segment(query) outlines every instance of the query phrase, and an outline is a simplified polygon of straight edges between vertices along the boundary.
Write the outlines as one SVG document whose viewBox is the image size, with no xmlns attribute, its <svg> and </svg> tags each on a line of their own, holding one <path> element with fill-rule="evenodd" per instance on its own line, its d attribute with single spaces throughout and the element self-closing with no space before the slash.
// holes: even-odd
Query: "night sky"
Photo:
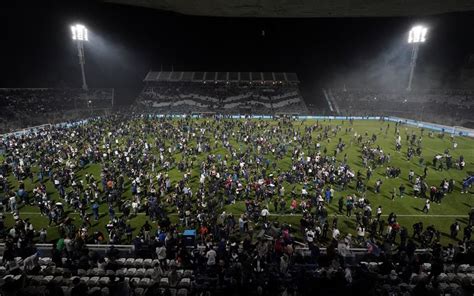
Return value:
<svg viewBox="0 0 474 296">
<path fill-rule="evenodd" d="M 172 64 L 175 71 L 243 71 L 296 72 L 300 78 L 306 99 L 323 86 L 350 83 L 344 75 L 357 77 L 386 76 L 374 70 L 393 68 L 396 75 L 404 77 L 409 62 L 410 50 L 406 43 L 407 32 L 413 24 L 422 23 L 429 27 L 428 42 L 421 47 L 417 72 L 419 76 L 433 76 L 438 86 L 445 87 L 457 82 L 461 68 L 466 65 L 470 54 L 474 52 L 474 12 L 415 18 L 362 18 L 288 19 L 220 18 L 186 16 L 150 9 L 101 3 L 89 3 L 75 4 L 69 1 L 60 1 L 68 4 L 49 4 L 43 1 L 14 3 L 21 1 L 2 1 L 1 7 L 5 33 L 1 47 L 1 69 L 0 87 L 80 87 L 80 73 L 76 49 L 71 39 L 69 25 L 79 22 L 89 27 L 90 41 L 85 47 L 87 79 L 90 87 L 120 87 L 139 88 L 147 70 L 171 70 Z M 382 81 L 388 84 L 392 81 Z"/>
</svg>

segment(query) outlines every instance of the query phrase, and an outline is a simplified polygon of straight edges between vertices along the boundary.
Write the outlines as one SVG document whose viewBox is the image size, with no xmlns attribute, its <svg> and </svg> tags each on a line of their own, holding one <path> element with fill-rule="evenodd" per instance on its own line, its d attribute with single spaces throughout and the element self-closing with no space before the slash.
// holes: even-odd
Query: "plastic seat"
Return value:
<svg viewBox="0 0 474 296">
<path fill-rule="evenodd" d="M 88 282 L 90 278 L 88 277 L 80 277 L 80 281 L 86 284 L 88 283 L 86 282 Z"/>
<path fill-rule="evenodd" d="M 147 277 L 151 278 L 153 276 L 154 270 L 155 269 L 150 268 L 148 269 L 146 269 L 145 273 L 145 277 Z"/>
<path fill-rule="evenodd" d="M 100 277 L 99 282 L 100 285 L 104 286 L 109 284 L 110 280 L 110 278 L 108 277 Z"/>
<path fill-rule="evenodd" d="M 101 289 L 98 287 L 93 287 L 89 289 L 88 294 L 90 295 L 94 293 L 99 292 L 101 293 Z"/>
<path fill-rule="evenodd" d="M 41 257 L 40 259 L 39 257 L 38 263 L 41 265 L 47 266 L 48 265 L 52 262 L 52 259 L 49 257 Z"/>
<path fill-rule="evenodd" d="M 114 276 L 115 274 L 116 273 L 112 270 L 106 270 L 106 276 Z"/>
<path fill-rule="evenodd" d="M 87 272 L 86 270 L 82 269 L 78 269 L 77 273 L 79 277 L 80 276 L 86 276 Z"/>
<path fill-rule="evenodd" d="M 53 280 L 52 280 L 54 284 L 60 286 L 63 282 L 63 276 L 55 276 Z"/>
<path fill-rule="evenodd" d="M 146 268 L 151 268 L 153 267 L 153 263 L 152 259 L 148 258 L 149 259 L 144 259 L 143 262 L 143 267 Z"/>
<path fill-rule="evenodd" d="M 462 264 L 460 265 L 459 265 L 458 269 L 458 273 L 464 273 L 468 272 L 470 266 L 468 265 L 470 264 Z"/>
<path fill-rule="evenodd" d="M 191 284 L 191 279 L 189 278 L 182 278 L 178 284 L 178 288 L 190 288 Z"/>
<path fill-rule="evenodd" d="M 137 259 L 136 258 L 134 262 L 134 266 L 135 268 L 139 268 L 143 267 L 143 260 L 142 258 L 138 258 Z"/>
<path fill-rule="evenodd" d="M 97 286 L 99 282 L 99 278 L 100 279 L 98 276 L 94 276 L 90 278 L 88 282 L 87 280 L 87 285 L 90 286 Z"/>
<path fill-rule="evenodd" d="M 134 285 L 134 286 L 138 286 L 140 282 L 140 278 L 136 277 L 134 277 L 130 279 L 130 283 Z"/>
<path fill-rule="evenodd" d="M 438 276 L 437 280 L 440 282 L 444 282 L 448 281 L 448 277 L 447 274 L 443 273 L 442 273 Z"/>
<path fill-rule="evenodd" d="M 134 277 L 136 273 L 136 268 L 128 268 L 126 274 L 127 277 Z"/>
<path fill-rule="evenodd" d="M 149 286 L 150 286 L 151 282 L 150 278 L 142 278 L 139 283 L 139 285 L 138 283 L 139 287 L 146 288 Z"/>
<path fill-rule="evenodd" d="M 162 279 L 161 277 L 160 283 L 160 287 L 165 287 L 163 288 L 169 287 L 169 281 L 167 277 L 163 277 Z"/>
<path fill-rule="evenodd" d="M 144 289 L 142 288 L 135 288 L 134 293 L 135 291 L 135 295 L 140 296 L 144 294 Z"/>
<path fill-rule="evenodd" d="M 54 278 L 54 276 L 50 275 L 43 277 L 41 281 L 40 280 L 40 284 L 45 285 L 52 281 Z"/>
<path fill-rule="evenodd" d="M 127 259 L 125 258 L 120 258 L 116 260 L 116 263 L 120 266 L 124 266 Z"/>
<path fill-rule="evenodd" d="M 184 288 L 182 288 L 178 290 L 177 295 L 178 296 L 187 296 L 188 294 L 188 290 Z"/>
<path fill-rule="evenodd" d="M 127 268 L 120 268 L 122 269 L 118 269 L 116 272 L 116 275 L 119 276 L 125 276 L 127 273 Z"/>
<path fill-rule="evenodd" d="M 127 260 L 126 258 L 125 265 L 128 267 L 134 267 L 134 265 L 135 259 L 133 258 L 128 258 Z"/>
<path fill-rule="evenodd" d="M 140 277 L 144 277 L 145 275 L 146 269 L 142 268 L 140 268 L 136 270 L 135 276 Z"/>
<path fill-rule="evenodd" d="M 101 289 L 102 295 L 103 296 L 109 296 L 110 292 L 108 287 L 105 287 Z"/>
</svg>

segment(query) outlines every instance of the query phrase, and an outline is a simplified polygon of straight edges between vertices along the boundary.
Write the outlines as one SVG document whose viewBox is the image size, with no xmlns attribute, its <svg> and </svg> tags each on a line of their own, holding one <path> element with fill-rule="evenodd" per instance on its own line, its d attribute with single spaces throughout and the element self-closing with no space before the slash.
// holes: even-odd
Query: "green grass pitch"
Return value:
<svg viewBox="0 0 474 296">
<path fill-rule="evenodd" d="M 395 123 L 391 122 L 389 132 L 384 132 L 388 122 L 359 120 L 350 125 L 348 121 L 325 121 L 318 122 L 323 125 L 341 126 L 339 132 L 328 141 L 321 141 L 321 152 L 325 147 L 328 154 L 332 156 L 339 138 L 346 142 L 346 149 L 336 157 L 340 162 L 346 153 L 349 164 L 354 172 L 360 171 L 365 176 L 366 169 L 362 165 L 360 147 L 353 138 L 355 132 L 364 136 L 367 131 L 368 136 L 377 135 L 376 144 L 380 145 L 385 152 L 391 155 L 390 165 L 401 169 L 400 178 L 386 178 L 385 171 L 386 166 L 376 168 L 368 185 L 366 197 L 370 200 L 374 214 L 377 206 L 381 205 L 385 216 L 392 212 L 397 213 L 400 224 L 408 228 L 410 236 L 413 223 L 420 221 L 426 226 L 433 224 L 442 233 L 441 240 L 443 244 L 454 243 L 449 236 L 449 227 L 455 220 L 459 221 L 463 230 L 468 220 L 467 214 L 474 205 L 472 193 L 461 194 L 461 181 L 470 174 L 474 174 L 474 139 L 462 137 L 453 138 L 459 145 L 453 150 L 453 139 L 449 134 L 441 138 L 437 132 L 433 137 L 429 137 L 429 131 L 425 129 L 421 144 L 423 157 L 428 166 L 427 183 L 438 187 L 443 178 L 455 180 L 455 190 L 444 198 L 441 204 L 432 203 L 430 214 L 425 214 L 421 211 L 425 203 L 424 199 L 413 197 L 411 185 L 408 181 L 408 170 L 413 169 L 416 174 L 423 175 L 424 165 L 419 165 L 419 157 L 415 157 L 409 162 L 406 157 L 407 142 L 406 135 L 413 132 L 417 135 L 422 134 L 420 129 L 401 125 L 402 148 L 400 152 L 395 151 L 395 142 L 394 127 Z M 20 211 L 20 218 L 29 218 L 36 230 L 46 226 L 48 233 L 48 240 L 52 241 L 58 238 L 58 226 L 48 227 L 48 218 L 40 215 L 37 206 L 21 206 Z M 448 148 L 455 161 L 460 155 L 464 156 L 466 163 L 464 170 L 454 169 L 439 171 L 430 166 L 435 153 L 442 153 Z M 339 197 L 354 193 L 359 196 L 355 189 L 355 180 L 344 192 L 336 190 L 334 200 L 328 206 L 330 222 L 337 211 L 337 201 Z M 269 208 L 271 215 L 270 219 L 292 224 L 298 230 L 300 215 L 275 215 L 271 202 Z M 339 227 L 342 234 L 349 233 L 355 234 L 355 217 L 349 218 L 339 214 Z M 102 203 L 100 209 L 102 216 L 97 223 L 91 219 L 92 227 L 89 231 L 90 235 L 96 228 L 105 233 L 105 226 L 108 222 L 107 205 Z M 206 155 L 200 154 L 194 164 L 190 183 L 193 193 L 197 191 L 199 175 L 199 165 Z M 92 174 L 100 181 L 101 164 L 91 164 L 76 173 L 76 178 L 84 178 L 86 173 Z M 278 170 L 291 170 L 291 153 L 293 149 L 289 148 L 286 156 L 276 164 Z M 245 208 L 243 200 L 226 206 L 224 210 L 237 214 L 242 213 Z M 142 214 L 130 219 L 130 223 L 136 232 L 148 217 Z M 394 189 L 399 187 L 401 183 L 405 183 L 407 195 L 403 198 L 397 197 L 392 201 L 391 196 Z M 316 120 L 293 121 L 293 127 L 303 132 L 305 126 L 315 125 Z M 168 171 L 173 183 L 182 178 L 183 174 L 176 167 Z M 51 181 L 46 182 L 48 192 L 52 199 L 59 200 L 58 195 Z M 376 195 L 373 189 L 375 180 L 379 178 L 383 181 L 381 193 Z M 230 154 L 218 141 L 218 149 L 213 150 L 214 154 Z M 123 198 L 131 198 L 130 182 L 126 179 L 126 188 Z M 7 213 L 5 219 L 6 226 L 11 227 L 13 223 L 12 214 Z M 288 201 L 287 208 L 290 203 L 289 194 L 293 185 L 284 184 Z M 10 173 L 9 180 L 12 189 L 17 189 L 18 184 Z M 34 185 L 28 178 L 25 182 L 26 188 L 30 193 Z M 69 214 L 74 220 L 76 224 L 80 223 L 79 215 L 73 212 Z M 169 211 L 173 222 L 177 221 L 174 209 L 170 206 Z M 232 137 L 230 141 L 234 147 L 244 147 L 244 143 L 237 143 Z M 272 164 L 275 160 L 272 155 L 264 155 Z M 153 135 L 149 134 L 146 139 L 150 143 L 154 142 Z M 301 192 L 301 183 L 295 186 L 297 194 Z M 179 161 L 183 156 L 176 152 L 175 157 Z M 313 132 L 313 140 L 322 131 Z M 198 123 L 208 119 L 195 119 L 192 121 Z M 178 119 L 171 121 L 174 125 L 178 124 Z M 352 131 L 346 133 L 345 129 L 351 127 Z M 293 148 L 299 144 L 294 143 L 290 144 Z M 119 139 L 120 143 L 125 143 L 125 139 Z M 270 120 L 271 125 L 278 121 Z M 457 238 L 463 237 L 461 231 Z M 301 237 L 297 230 L 295 236 Z M 209 137 L 212 131 L 207 131 Z M 196 145 L 195 141 L 190 145 Z M 167 145 L 171 144 L 168 140 Z"/>
</svg>

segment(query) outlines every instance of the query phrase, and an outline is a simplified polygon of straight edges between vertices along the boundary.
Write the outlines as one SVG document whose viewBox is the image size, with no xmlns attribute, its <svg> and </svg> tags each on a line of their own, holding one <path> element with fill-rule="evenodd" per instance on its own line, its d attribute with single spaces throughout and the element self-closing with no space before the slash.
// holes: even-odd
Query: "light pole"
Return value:
<svg viewBox="0 0 474 296">
<path fill-rule="evenodd" d="M 84 41 L 88 41 L 88 31 L 87 29 L 84 25 L 78 24 L 71 26 L 72 38 L 77 44 L 79 63 L 81 65 L 82 81 L 82 88 L 87 91 L 88 89 L 86 82 L 85 72 L 84 68 L 85 62 L 84 48 L 83 43 Z"/>
<path fill-rule="evenodd" d="M 419 46 L 420 44 L 425 42 L 426 40 L 426 35 L 428 30 L 426 27 L 422 26 L 415 26 L 409 31 L 408 42 L 408 43 L 413 45 L 412 48 L 412 52 L 410 66 L 410 71 L 408 84 L 407 91 L 411 91 L 412 83 L 413 78 L 418 54 Z"/>
</svg>

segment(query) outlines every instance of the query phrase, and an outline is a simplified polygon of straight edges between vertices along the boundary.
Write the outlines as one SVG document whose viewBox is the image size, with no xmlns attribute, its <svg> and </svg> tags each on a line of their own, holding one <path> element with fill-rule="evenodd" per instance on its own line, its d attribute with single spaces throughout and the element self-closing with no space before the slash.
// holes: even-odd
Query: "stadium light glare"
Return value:
<svg viewBox="0 0 474 296">
<path fill-rule="evenodd" d="M 418 26 L 414 26 L 409 32 L 408 41 L 408 43 L 423 43 L 426 41 L 426 37 L 428 30 L 426 27 L 419 25 Z"/>
<path fill-rule="evenodd" d="M 84 47 L 83 42 L 85 41 L 89 41 L 88 38 L 88 31 L 86 27 L 84 25 L 80 24 L 76 24 L 71 26 L 72 40 L 76 42 L 78 51 L 79 63 L 81 65 L 82 83 L 82 88 L 87 91 L 88 89 L 86 81 L 84 65 L 85 65 L 85 60 Z"/>
<path fill-rule="evenodd" d="M 407 91 L 411 91 L 412 87 L 412 83 L 417 60 L 418 52 L 420 44 L 424 43 L 426 40 L 426 36 L 428 31 L 427 27 L 420 25 L 416 25 L 411 28 L 408 35 L 408 44 L 412 45 L 412 51 L 410 65 L 410 70 Z"/>
<path fill-rule="evenodd" d="M 88 41 L 88 32 L 87 28 L 83 25 L 79 24 L 77 24 L 72 26 L 71 25 L 72 38 L 73 40 Z"/>
</svg>

